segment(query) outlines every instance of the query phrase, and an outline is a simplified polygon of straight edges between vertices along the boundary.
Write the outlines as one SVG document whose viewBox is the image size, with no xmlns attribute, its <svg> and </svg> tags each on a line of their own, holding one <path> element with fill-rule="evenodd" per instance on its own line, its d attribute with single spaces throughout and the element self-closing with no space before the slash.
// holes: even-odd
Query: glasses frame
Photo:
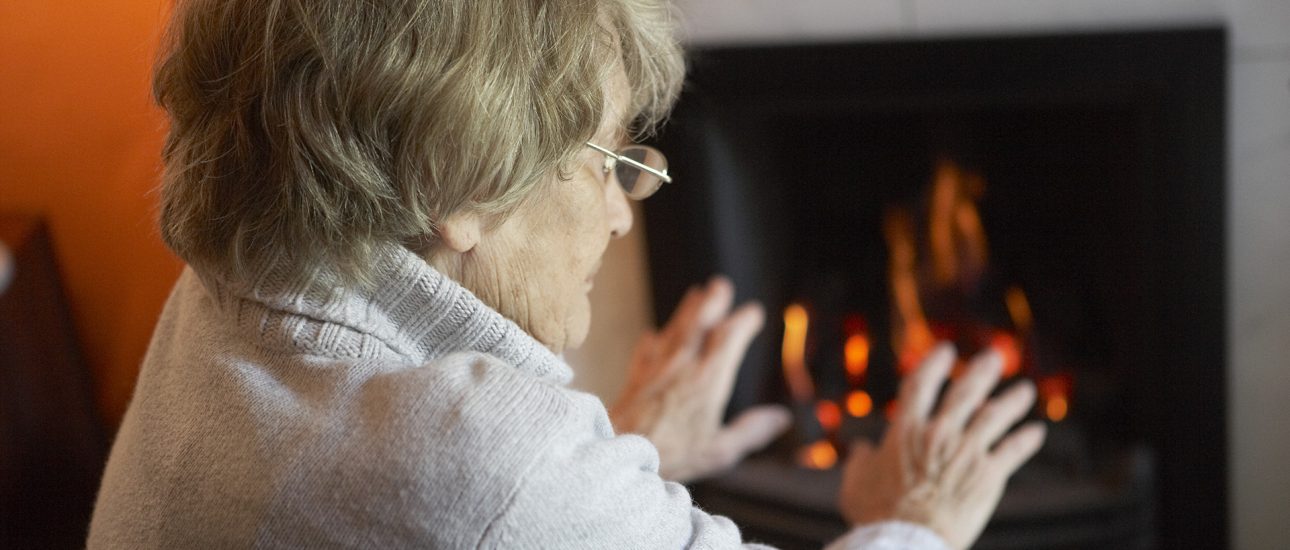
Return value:
<svg viewBox="0 0 1290 550">
<path fill-rule="evenodd" d="M 610 160 L 614 163 L 622 162 L 657 177 L 663 183 L 658 186 L 672 182 L 672 178 L 665 170 L 661 171 L 657 169 L 624 156 L 616 152 L 590 142 L 585 142 L 587 146 L 601 153 L 605 154 L 607 159 L 605 165 L 606 173 L 612 173 L 616 164 L 610 164 Z M 656 149 L 644 145 L 635 144 L 624 147 L 623 149 L 635 147 L 650 149 L 658 153 L 660 157 L 666 160 L 666 156 Z M 649 194 L 657 193 L 657 188 Z M 646 198 L 650 195 L 646 196 L 641 198 Z"/>
</svg>

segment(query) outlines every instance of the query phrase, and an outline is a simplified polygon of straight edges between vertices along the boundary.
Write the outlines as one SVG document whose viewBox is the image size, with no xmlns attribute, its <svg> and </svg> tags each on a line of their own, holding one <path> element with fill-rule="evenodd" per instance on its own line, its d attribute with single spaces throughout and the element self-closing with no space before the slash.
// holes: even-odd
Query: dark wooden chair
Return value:
<svg viewBox="0 0 1290 550">
<path fill-rule="evenodd" d="M 47 229 L 36 217 L 0 215 L 0 239 L 7 247 L 13 261 L 13 276 L 0 292 L 0 548 L 83 548 L 93 504 L 106 455 L 108 437 L 93 405 L 90 374 L 79 351 Z"/>
</svg>

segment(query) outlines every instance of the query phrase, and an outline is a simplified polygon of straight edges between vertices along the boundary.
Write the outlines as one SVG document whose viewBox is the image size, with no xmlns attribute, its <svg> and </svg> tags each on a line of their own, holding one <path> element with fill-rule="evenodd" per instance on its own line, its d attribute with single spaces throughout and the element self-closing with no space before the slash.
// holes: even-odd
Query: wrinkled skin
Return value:
<svg viewBox="0 0 1290 550">
<path fill-rule="evenodd" d="M 951 346 L 941 345 L 901 387 L 898 411 L 881 444 L 876 448 L 864 441 L 854 445 L 846 466 L 838 504 L 845 518 L 855 525 L 891 519 L 926 525 L 939 534 L 952 548 L 967 549 L 980 534 L 999 501 L 1008 478 L 1041 447 L 1045 434 L 1043 423 L 1031 422 L 1011 433 L 1007 431 L 1025 415 L 1035 400 L 1035 388 L 1029 381 L 1016 384 L 995 399 L 986 400 L 999 379 L 1003 361 L 994 351 L 975 358 L 966 374 L 953 383 L 933 415 L 937 395 L 952 367 L 956 355 Z"/>
<path fill-rule="evenodd" d="M 618 431 L 644 434 L 657 446 L 661 458 L 660 473 L 664 478 L 677 481 L 688 481 L 711 475 L 732 466 L 750 452 L 763 447 L 788 426 L 790 418 L 786 408 L 772 405 L 756 407 L 746 411 L 728 425 L 723 425 L 722 418 L 739 367 L 752 339 L 764 325 L 764 312 L 760 304 L 750 303 L 731 311 L 734 292 L 729 280 L 715 278 L 702 288 L 692 288 L 682 300 L 671 321 L 660 331 L 645 334 L 638 344 L 630 363 L 628 381 L 622 396 L 609 412 Z"/>
</svg>

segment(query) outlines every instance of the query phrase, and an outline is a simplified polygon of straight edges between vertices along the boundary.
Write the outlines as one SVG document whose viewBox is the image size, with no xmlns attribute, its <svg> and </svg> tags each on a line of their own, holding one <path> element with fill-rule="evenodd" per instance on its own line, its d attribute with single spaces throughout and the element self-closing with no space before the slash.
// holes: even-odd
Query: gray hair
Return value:
<svg viewBox="0 0 1290 550">
<path fill-rule="evenodd" d="M 367 281 L 373 253 L 383 244 L 421 242 L 434 236 L 436 222 L 466 207 L 503 217 L 554 176 L 566 177 L 564 170 L 599 126 L 606 105 L 605 82 L 621 65 L 632 93 L 632 132 L 647 134 L 666 117 L 680 89 L 684 68 L 669 9 L 656 0 L 305 0 L 179 0 L 153 82 L 157 101 L 170 114 L 171 126 L 164 149 L 165 171 L 161 197 L 161 231 L 167 245 L 191 264 L 236 277 L 266 259 L 285 259 L 298 270 L 328 264 L 349 282 Z"/>
</svg>

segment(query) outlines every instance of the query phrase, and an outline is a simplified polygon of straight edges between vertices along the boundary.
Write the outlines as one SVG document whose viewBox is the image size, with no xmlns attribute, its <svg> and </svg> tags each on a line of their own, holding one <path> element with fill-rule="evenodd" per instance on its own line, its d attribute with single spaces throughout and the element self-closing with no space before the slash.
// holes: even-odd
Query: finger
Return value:
<svg viewBox="0 0 1290 550">
<path fill-rule="evenodd" d="M 867 461 L 875 451 L 873 443 L 865 439 L 859 439 L 851 443 L 849 447 L 849 454 L 848 463 L 863 463 Z"/>
<path fill-rule="evenodd" d="M 742 306 L 713 330 L 706 341 L 701 357 L 702 375 L 710 377 L 707 382 L 712 391 L 712 399 L 723 407 L 733 387 L 736 375 L 751 342 L 764 326 L 765 318 L 764 308 L 758 303 L 752 302 Z"/>
<path fill-rule="evenodd" d="M 966 432 L 966 437 L 983 449 L 988 449 L 1013 425 L 1022 419 L 1033 405 L 1036 394 L 1034 384 L 1027 380 L 1015 384 L 1000 396 L 990 401 L 977 412 Z"/>
<path fill-rule="evenodd" d="M 956 355 L 953 345 L 946 343 L 941 343 L 935 347 L 915 372 L 909 375 L 901 385 L 899 400 L 901 404 L 900 419 L 906 422 L 917 424 L 926 420 L 935 402 L 938 393 L 949 373 Z"/>
<path fill-rule="evenodd" d="M 749 453 L 763 448 L 788 428 L 791 420 L 791 414 L 785 407 L 777 405 L 764 405 L 751 408 L 741 414 L 728 425 L 717 433 L 713 443 L 718 449 L 718 468 L 730 467 Z"/>
<path fill-rule="evenodd" d="M 693 316 L 701 298 L 701 289 L 696 286 L 691 286 L 687 290 L 661 332 L 661 336 L 665 342 L 674 339 L 673 335 L 678 331 L 683 319 L 687 319 Z"/>
<path fill-rule="evenodd" d="M 734 286 L 726 277 L 717 276 L 712 278 L 706 287 L 693 320 L 694 327 L 688 332 L 694 338 L 701 339 L 703 332 L 709 330 L 725 319 L 733 305 L 734 297 Z"/>
<path fill-rule="evenodd" d="M 962 430 L 968 419 L 983 403 L 999 380 L 1002 369 L 1002 355 L 991 349 L 974 357 L 967 373 L 952 384 L 945 397 L 934 421 L 943 433 L 956 433 Z"/>
<path fill-rule="evenodd" d="M 990 454 L 991 461 L 997 472 L 1004 478 L 1008 477 L 1035 454 L 1041 447 L 1046 435 L 1046 427 L 1041 421 L 1033 421 L 1025 425 L 1003 439 Z"/>
<path fill-rule="evenodd" d="M 649 331 L 642 335 L 634 349 L 632 360 L 633 367 L 629 375 L 629 385 L 656 391 L 673 383 L 683 371 L 682 367 L 685 363 L 681 361 L 666 361 L 659 358 L 658 347 L 661 337 L 656 333 Z"/>
<path fill-rule="evenodd" d="M 849 472 L 858 471 L 866 466 L 876 451 L 873 443 L 866 439 L 858 439 L 853 441 L 849 444 L 847 457 L 843 469 L 844 478 L 850 475 L 853 475 Z M 875 490 L 872 488 L 867 488 L 867 490 Z"/>
<path fill-rule="evenodd" d="M 696 291 L 694 297 L 684 310 L 679 309 L 667 328 L 667 343 L 665 353 L 672 354 L 697 352 L 705 334 L 725 317 L 732 305 L 734 296 L 733 285 L 725 277 L 715 277 L 704 287 Z"/>
</svg>

